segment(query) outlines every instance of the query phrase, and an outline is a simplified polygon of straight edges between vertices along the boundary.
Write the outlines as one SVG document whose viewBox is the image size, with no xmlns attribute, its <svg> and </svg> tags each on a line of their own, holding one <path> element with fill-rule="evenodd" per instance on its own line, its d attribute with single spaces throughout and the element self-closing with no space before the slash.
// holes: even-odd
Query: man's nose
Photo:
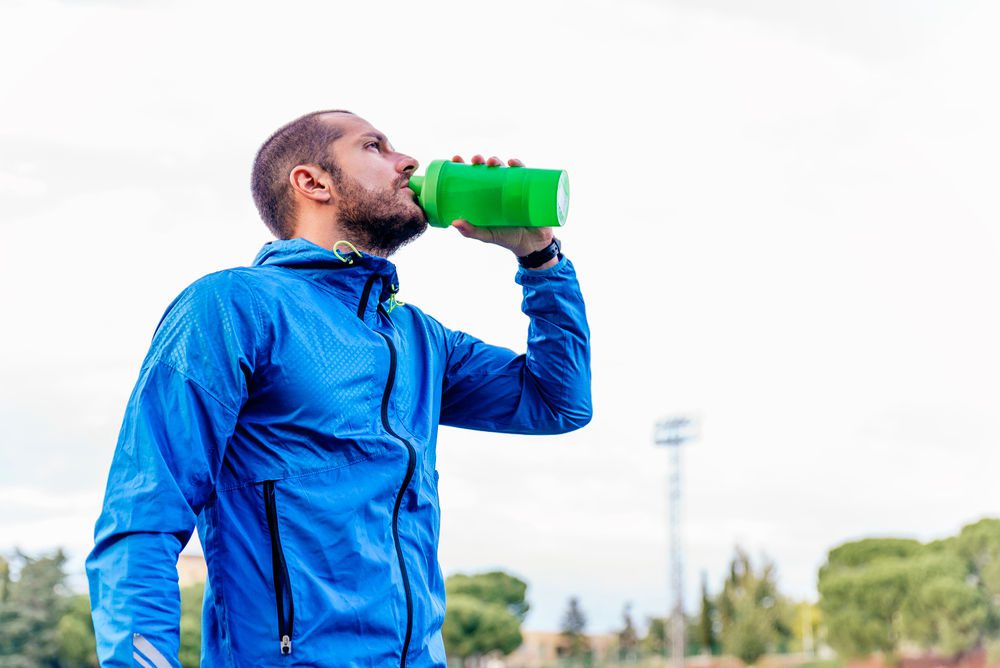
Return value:
<svg viewBox="0 0 1000 668">
<path fill-rule="evenodd" d="M 418 161 L 410 156 L 403 155 L 397 164 L 397 171 L 407 175 L 412 175 L 417 169 L 419 165 Z"/>
</svg>

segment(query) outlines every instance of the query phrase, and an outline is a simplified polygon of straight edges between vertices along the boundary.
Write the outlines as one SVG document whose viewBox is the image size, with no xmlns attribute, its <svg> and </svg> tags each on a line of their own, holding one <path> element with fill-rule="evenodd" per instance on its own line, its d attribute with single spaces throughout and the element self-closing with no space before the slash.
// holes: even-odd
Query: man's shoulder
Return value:
<svg viewBox="0 0 1000 668">
<path fill-rule="evenodd" d="M 251 267 L 234 267 L 220 270 L 207 274 L 190 283 L 181 293 L 180 297 L 187 295 L 193 297 L 222 297 L 245 298 L 252 293 L 255 273 Z"/>
<path fill-rule="evenodd" d="M 243 312 L 252 316 L 258 309 L 252 285 L 252 280 L 246 267 L 236 267 L 216 271 L 198 278 L 185 287 L 169 305 L 164 314 L 163 318 L 192 315 L 198 318 L 221 318 L 227 315 Z"/>
</svg>

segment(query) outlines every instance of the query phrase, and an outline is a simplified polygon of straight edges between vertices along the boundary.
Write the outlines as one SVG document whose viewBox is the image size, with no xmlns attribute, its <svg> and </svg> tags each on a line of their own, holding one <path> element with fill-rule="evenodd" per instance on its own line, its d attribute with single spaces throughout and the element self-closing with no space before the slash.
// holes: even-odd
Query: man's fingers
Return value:
<svg viewBox="0 0 1000 668">
<path fill-rule="evenodd" d="M 468 237 L 470 236 L 474 229 L 468 222 L 467 220 L 460 219 L 452 221 L 451 226 L 458 230 L 463 236 Z"/>
<path fill-rule="evenodd" d="M 492 156 L 487 159 L 481 154 L 474 154 L 471 159 L 471 164 L 476 165 L 480 165 L 484 164 L 488 166 L 503 166 L 504 164 L 502 160 L 496 156 Z M 524 167 L 524 163 L 520 159 L 512 158 L 506 164 L 511 167 Z M 465 162 L 461 155 L 456 154 L 451 159 L 452 162 L 461 163 Z"/>
<path fill-rule="evenodd" d="M 485 242 L 490 240 L 491 234 L 490 230 L 478 228 L 472 225 L 466 220 L 460 219 L 452 222 L 451 226 L 458 230 L 464 237 L 474 239 Z"/>
</svg>

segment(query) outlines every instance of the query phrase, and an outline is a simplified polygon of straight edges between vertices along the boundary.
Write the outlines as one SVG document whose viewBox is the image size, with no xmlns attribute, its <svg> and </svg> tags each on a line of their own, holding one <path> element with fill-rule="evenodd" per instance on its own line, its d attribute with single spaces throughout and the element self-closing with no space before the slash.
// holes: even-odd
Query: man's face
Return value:
<svg viewBox="0 0 1000 668">
<path fill-rule="evenodd" d="M 334 170 L 331 174 L 338 207 L 338 223 L 342 229 L 371 250 L 389 255 L 424 232 L 427 227 L 426 216 L 415 200 L 413 191 L 406 186 L 418 163 L 413 158 L 395 151 L 386 137 L 361 118 L 347 114 L 338 114 L 332 119 L 344 130 L 343 135 L 332 143 L 331 154 Z"/>
</svg>

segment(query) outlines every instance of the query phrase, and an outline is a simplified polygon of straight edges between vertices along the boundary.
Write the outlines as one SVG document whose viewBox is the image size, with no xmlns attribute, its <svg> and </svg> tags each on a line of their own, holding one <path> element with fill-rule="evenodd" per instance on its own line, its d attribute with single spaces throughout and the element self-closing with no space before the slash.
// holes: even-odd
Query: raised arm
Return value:
<svg viewBox="0 0 1000 668">
<path fill-rule="evenodd" d="M 522 310 L 530 319 L 526 354 L 518 355 L 508 349 L 489 345 L 462 332 L 450 332 L 448 339 L 448 364 L 443 386 L 441 423 L 466 428 L 513 433 L 536 434 L 563 433 L 585 426 L 592 417 L 589 332 L 583 299 L 572 263 L 561 254 L 532 269 L 520 268 L 515 279 L 523 288 Z M 451 223 L 463 236 L 508 249 L 518 258 L 548 248 L 554 237 L 553 228 L 476 228 L 463 219 Z M 503 162 L 495 156 L 485 159 L 477 153 L 471 163 L 503 169 Z M 507 161 L 510 168 L 524 167 L 520 160 Z M 461 156 L 455 155 L 452 161 L 463 162 Z"/>
<path fill-rule="evenodd" d="M 523 289 L 522 311 L 530 318 L 526 354 L 519 355 L 508 349 L 490 345 L 461 332 L 449 332 L 447 366 L 443 386 L 441 424 L 481 430 L 528 434 L 548 434 L 568 432 L 586 425 L 592 417 L 589 334 L 583 299 L 572 263 L 565 256 L 553 266 L 540 270 L 519 269 L 516 278 Z"/>
<path fill-rule="evenodd" d="M 178 666 L 180 608 L 176 566 L 177 556 L 191 536 L 197 516 L 212 495 L 227 443 L 232 435 L 253 369 L 257 321 L 253 298 L 240 276 L 226 272 L 205 277 L 184 291 L 168 309 L 160 323 L 130 399 L 111 466 L 103 508 L 95 529 L 95 547 L 86 561 L 99 657 L 103 667 L 150 666 Z"/>
</svg>

